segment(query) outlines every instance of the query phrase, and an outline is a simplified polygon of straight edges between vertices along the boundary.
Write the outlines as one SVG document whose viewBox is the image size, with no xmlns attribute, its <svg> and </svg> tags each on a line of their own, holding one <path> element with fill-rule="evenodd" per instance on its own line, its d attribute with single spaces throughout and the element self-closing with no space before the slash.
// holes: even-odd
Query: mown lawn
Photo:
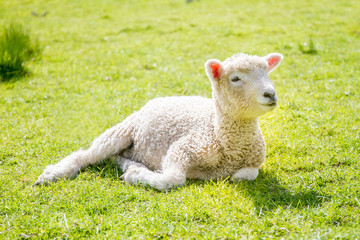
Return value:
<svg viewBox="0 0 360 240">
<path fill-rule="evenodd" d="M 325 239 L 360 239 L 360 176 L 359 172 L 360 142 L 360 26 L 359 1 L 299 1 L 241 0 L 216 1 L 210 0 L 179 1 L 51 0 L 6 0 L 0 2 L 0 25 L 4 25 L 12 19 L 25 23 L 40 40 L 43 50 L 42 59 L 27 63 L 32 75 L 0 84 L 0 239 L 30 238 L 55 239 L 254 239 L 260 238 Z M 284 55 L 284 62 L 271 75 L 279 96 L 280 107 L 261 118 L 261 124 L 267 143 L 267 160 L 255 181 L 236 184 L 228 181 L 188 181 L 185 187 L 168 192 L 160 192 L 153 189 L 129 186 L 117 178 L 122 174 L 115 166 L 106 163 L 84 169 L 75 180 L 64 180 L 46 187 L 30 187 L 46 166 L 59 160 L 77 149 L 88 147 L 92 140 L 106 129 L 122 120 L 149 100 L 157 96 L 192 95 L 211 96 L 210 84 L 204 73 L 204 62 L 210 58 L 224 59 L 238 52 L 261 55 L 277 51 Z"/>
</svg>

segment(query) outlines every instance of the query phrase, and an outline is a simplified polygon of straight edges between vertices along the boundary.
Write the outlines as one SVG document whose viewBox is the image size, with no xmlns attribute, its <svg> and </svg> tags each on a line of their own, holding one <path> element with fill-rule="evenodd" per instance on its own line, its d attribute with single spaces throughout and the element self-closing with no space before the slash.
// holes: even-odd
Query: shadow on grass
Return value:
<svg viewBox="0 0 360 240">
<path fill-rule="evenodd" d="M 5 66 L 4 66 L 0 64 L 0 84 L 2 83 L 15 82 L 22 79 L 26 77 L 30 77 L 31 76 L 31 72 L 26 68 L 22 66 L 21 67 Z"/>
<path fill-rule="evenodd" d="M 257 211 L 269 211 L 280 208 L 288 209 L 292 209 L 315 208 L 320 206 L 324 203 L 328 202 L 331 198 L 320 193 L 314 190 L 308 190 L 300 189 L 294 190 L 294 188 L 288 188 L 277 179 L 272 172 L 264 171 L 260 171 L 256 180 L 252 181 L 245 181 L 238 183 L 234 183 L 226 179 L 224 183 L 235 191 L 244 192 L 244 194 L 252 199 L 256 207 Z M 123 174 L 114 162 L 110 161 L 106 161 L 95 165 L 87 167 L 84 171 L 90 171 L 102 177 L 117 179 Z M 186 186 L 195 185 L 202 187 L 210 183 L 209 181 L 195 180 L 187 180 Z M 150 191 L 160 192 L 157 190 L 149 187 L 145 187 Z M 220 184 L 223 180 L 214 181 L 215 184 Z"/>
<path fill-rule="evenodd" d="M 238 184 L 237 188 L 246 192 L 246 194 L 252 198 L 256 206 L 265 210 L 271 210 L 276 209 L 280 207 L 285 208 L 294 208 L 298 209 L 307 208 L 313 208 L 321 206 L 324 203 L 330 200 L 330 196 L 325 196 L 317 191 L 310 189 L 311 190 L 298 189 L 296 190 L 288 188 L 281 183 L 276 177 L 269 172 L 260 171 L 258 178 L 254 181 L 248 182 L 242 182 Z"/>
</svg>

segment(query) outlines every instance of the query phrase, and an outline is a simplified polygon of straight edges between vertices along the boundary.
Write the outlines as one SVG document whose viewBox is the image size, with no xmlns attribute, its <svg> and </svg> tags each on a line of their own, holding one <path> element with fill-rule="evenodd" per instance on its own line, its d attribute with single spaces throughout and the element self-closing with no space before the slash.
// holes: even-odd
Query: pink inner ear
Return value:
<svg viewBox="0 0 360 240">
<path fill-rule="evenodd" d="M 210 65 L 210 66 L 212 69 L 213 74 L 214 78 L 218 78 L 219 76 L 219 71 L 220 65 L 217 63 L 213 63 L 211 64 Z"/>
<path fill-rule="evenodd" d="M 270 70 L 276 66 L 280 59 L 281 58 L 276 57 L 272 57 L 272 58 L 267 59 L 268 63 L 269 67 L 268 65 L 268 70 Z"/>
</svg>

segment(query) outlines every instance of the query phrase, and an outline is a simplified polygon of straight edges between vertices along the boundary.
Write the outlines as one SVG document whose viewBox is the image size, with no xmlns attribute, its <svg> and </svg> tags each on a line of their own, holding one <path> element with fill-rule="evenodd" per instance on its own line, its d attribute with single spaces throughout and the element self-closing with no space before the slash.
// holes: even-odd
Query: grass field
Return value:
<svg viewBox="0 0 360 240">
<path fill-rule="evenodd" d="M 6 0 L 0 2 L 0 26 L 13 19 L 25 23 L 39 39 L 42 46 L 42 59 L 27 63 L 32 75 L 0 84 L 0 239 L 34 238 L 39 239 L 268 239 L 276 238 L 297 239 L 360 239 L 360 129 L 360 26 L 359 1 L 303 1 L 237 0 L 217 1 L 209 0 L 179 1 L 51 0 Z M 188 181 L 185 187 L 168 192 L 160 192 L 152 189 L 130 186 L 117 179 L 122 173 L 112 165 L 104 163 L 84 169 L 75 180 L 64 180 L 46 187 L 30 187 L 46 166 L 59 160 L 77 149 L 88 147 L 92 140 L 106 129 L 122 120 L 149 100 L 157 96 L 192 95 L 211 96 L 210 84 L 204 73 L 204 62 L 211 57 L 222 60 L 238 52 L 261 55 L 276 51 L 284 54 L 284 62 L 271 75 L 279 97 L 280 106 L 260 119 L 267 144 L 267 160 L 255 181 L 235 184 L 228 181 Z"/>
</svg>

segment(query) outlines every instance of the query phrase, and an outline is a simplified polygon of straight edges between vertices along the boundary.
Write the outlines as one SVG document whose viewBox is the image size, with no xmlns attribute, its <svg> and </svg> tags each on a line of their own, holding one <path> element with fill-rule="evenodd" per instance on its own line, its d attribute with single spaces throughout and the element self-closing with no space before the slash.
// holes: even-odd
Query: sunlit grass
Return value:
<svg viewBox="0 0 360 240">
<path fill-rule="evenodd" d="M 4 27 L 13 16 L 26 24 L 39 39 L 43 48 L 41 61 L 27 61 L 27 67 L 33 72 L 19 81 L 5 81 L 0 84 L 0 239 L 30 238 L 59 239 L 250 239 L 266 238 L 303 239 L 359 239 L 360 218 L 359 141 L 360 109 L 360 50 L 358 1 L 193 1 L 189 3 L 185 1 L 30 1 L 0 1 L 0 25 Z M 129 186 L 118 179 L 122 173 L 111 164 L 104 163 L 84 169 L 75 180 L 61 181 L 48 187 L 32 188 L 33 183 L 47 165 L 56 162 L 73 151 L 88 147 L 92 140 L 105 130 L 122 120 L 155 96 L 194 95 L 211 96 L 210 84 L 204 73 L 204 62 L 210 58 L 224 59 L 238 51 L 263 56 L 273 51 L 284 54 L 284 62 L 271 74 L 279 99 L 279 107 L 260 119 L 267 144 L 267 159 L 256 181 L 236 184 L 228 181 L 190 181 L 182 188 L 166 193 L 147 188 Z"/>
</svg>

